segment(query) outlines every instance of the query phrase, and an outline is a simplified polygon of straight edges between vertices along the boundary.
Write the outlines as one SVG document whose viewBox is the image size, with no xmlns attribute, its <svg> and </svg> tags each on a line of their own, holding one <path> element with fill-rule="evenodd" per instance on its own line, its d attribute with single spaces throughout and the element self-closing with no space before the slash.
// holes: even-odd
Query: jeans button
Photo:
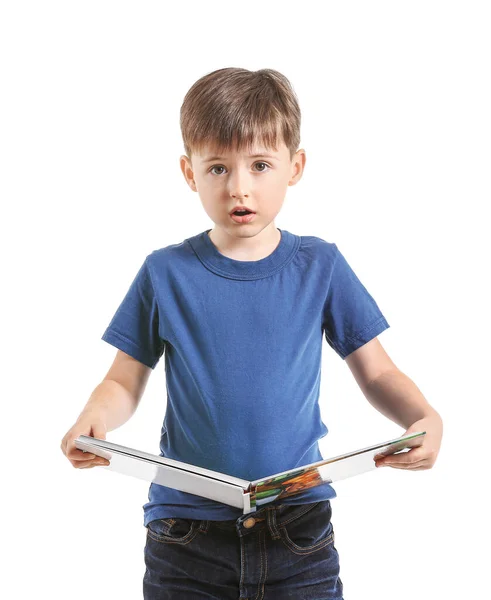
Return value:
<svg viewBox="0 0 491 600">
<path fill-rule="evenodd" d="M 256 521 L 254 518 L 249 518 L 245 520 L 243 524 L 245 528 L 251 528 L 255 525 Z"/>
</svg>

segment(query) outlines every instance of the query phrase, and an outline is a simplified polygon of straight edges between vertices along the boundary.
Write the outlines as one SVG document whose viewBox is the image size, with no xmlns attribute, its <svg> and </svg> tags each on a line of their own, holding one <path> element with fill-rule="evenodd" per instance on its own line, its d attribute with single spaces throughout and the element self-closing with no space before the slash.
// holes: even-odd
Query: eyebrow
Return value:
<svg viewBox="0 0 491 600">
<path fill-rule="evenodd" d="M 259 154 L 249 155 L 248 158 L 266 157 L 270 158 L 274 160 L 279 160 L 278 158 L 270 154 L 266 153 L 261 153 Z M 225 159 L 227 157 L 213 156 L 215 157 L 210 157 L 203 160 L 203 162 L 210 162 L 212 161 Z"/>
</svg>

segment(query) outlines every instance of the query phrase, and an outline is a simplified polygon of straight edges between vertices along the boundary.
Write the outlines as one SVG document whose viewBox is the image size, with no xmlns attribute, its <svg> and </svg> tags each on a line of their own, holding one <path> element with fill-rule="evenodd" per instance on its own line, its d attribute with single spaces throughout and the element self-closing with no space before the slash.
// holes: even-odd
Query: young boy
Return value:
<svg viewBox="0 0 491 600">
<path fill-rule="evenodd" d="M 199 194 L 203 207 L 215 226 L 180 242 L 151 252 L 145 259 L 102 339 L 119 349 L 113 365 L 62 442 L 62 450 L 75 468 L 87 468 L 108 462 L 75 449 L 73 441 L 80 433 L 100 438 L 129 419 L 142 397 L 149 375 L 164 353 L 168 404 L 160 442 L 161 456 L 250 480 L 322 460 L 317 441 L 329 432 L 321 419 L 318 402 L 321 371 L 322 337 L 345 360 L 364 394 L 377 410 L 410 432 L 427 431 L 423 446 L 380 461 L 397 468 L 426 469 L 434 465 L 441 443 L 442 421 L 412 381 L 395 366 L 376 337 L 390 326 L 373 298 L 357 277 L 336 244 L 314 236 L 298 236 L 274 225 L 288 187 L 300 181 L 307 156 L 300 148 L 300 108 L 288 80 L 277 71 L 224 68 L 203 76 L 188 91 L 181 109 L 181 125 L 186 155 L 181 157 L 181 169 L 190 188 Z M 180 598 L 260 599 L 305 598 L 343 599 L 343 590 L 329 502 L 337 494 L 328 483 L 266 505 L 247 516 L 234 507 L 152 483 L 143 510 L 147 531 L 143 585 L 145 599 Z"/>
</svg>

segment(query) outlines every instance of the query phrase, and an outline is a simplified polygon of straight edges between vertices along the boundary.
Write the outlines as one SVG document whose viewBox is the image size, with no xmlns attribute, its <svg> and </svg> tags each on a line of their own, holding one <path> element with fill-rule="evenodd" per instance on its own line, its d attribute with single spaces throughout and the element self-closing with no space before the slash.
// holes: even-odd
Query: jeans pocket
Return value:
<svg viewBox="0 0 491 600">
<path fill-rule="evenodd" d="M 157 519 L 152 521 L 147 524 L 147 536 L 160 543 L 170 543 L 187 544 L 195 537 L 198 532 L 199 522 L 195 520 L 182 518 L 166 518 L 162 519 Z"/>
<path fill-rule="evenodd" d="M 286 519 L 279 527 L 282 541 L 285 546 L 292 552 L 296 554 L 310 554 L 319 550 L 334 542 L 334 532 L 331 520 L 332 512 L 331 506 L 329 500 L 325 500 L 314 504 L 311 509 L 291 520 Z"/>
</svg>

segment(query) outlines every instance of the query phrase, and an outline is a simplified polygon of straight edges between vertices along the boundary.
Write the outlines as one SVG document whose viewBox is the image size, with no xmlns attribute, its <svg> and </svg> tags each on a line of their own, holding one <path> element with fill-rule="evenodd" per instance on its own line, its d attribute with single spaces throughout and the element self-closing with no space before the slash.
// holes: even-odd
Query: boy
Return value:
<svg viewBox="0 0 491 600">
<path fill-rule="evenodd" d="M 216 227 L 148 254 L 102 338 L 119 350 L 105 380 L 95 389 L 79 419 L 63 439 L 62 449 L 74 467 L 87 468 L 108 462 L 74 449 L 73 441 L 80 433 L 105 439 L 105 433 L 123 424 L 136 410 L 150 373 L 165 352 L 167 407 L 160 443 L 160 455 L 250 480 L 322 460 L 317 441 L 329 432 L 321 420 L 318 402 L 322 338 L 345 360 L 364 394 L 374 407 L 409 432 L 426 430 L 424 445 L 380 462 L 397 468 L 428 469 L 435 463 L 442 437 L 442 420 L 409 378 L 399 371 L 376 338 L 389 324 L 336 245 L 314 236 L 299 236 L 274 226 L 288 187 L 299 182 L 306 162 L 305 150 L 298 148 L 300 137 L 300 108 L 288 80 L 276 71 L 227 68 L 208 73 L 190 88 L 181 107 L 181 126 L 186 153 L 179 164 L 187 183 L 197 194 Z M 337 495 L 328 483 L 243 515 L 240 509 L 152 483 L 143 510 L 146 529 L 144 598 L 271 598 L 302 597 L 307 586 L 310 598 L 342 599 L 343 593 L 329 500 Z"/>
</svg>

